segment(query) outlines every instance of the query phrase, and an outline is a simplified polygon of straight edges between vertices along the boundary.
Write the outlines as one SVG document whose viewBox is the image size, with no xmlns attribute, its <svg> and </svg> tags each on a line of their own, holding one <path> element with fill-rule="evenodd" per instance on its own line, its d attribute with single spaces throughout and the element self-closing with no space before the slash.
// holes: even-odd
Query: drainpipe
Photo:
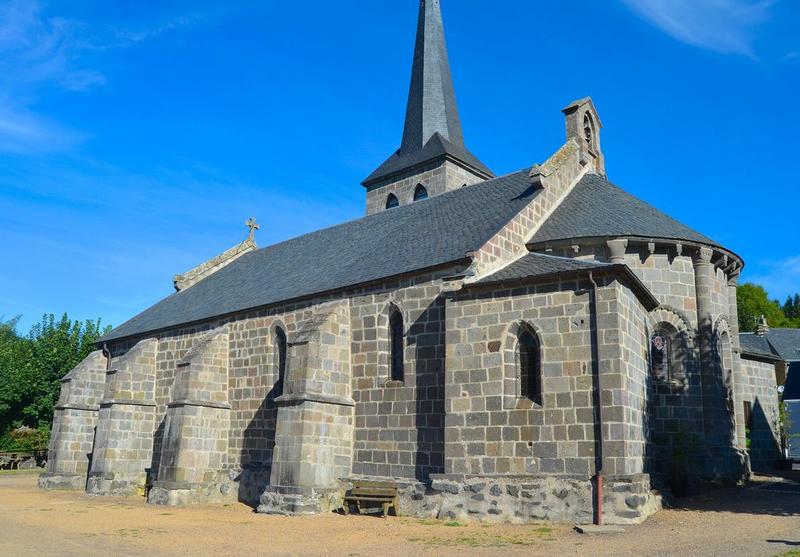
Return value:
<svg viewBox="0 0 800 557">
<path fill-rule="evenodd" d="M 590 322 L 592 361 L 593 384 L 593 400 L 595 423 L 596 451 L 595 460 L 595 506 L 596 510 L 595 525 L 603 525 L 603 466 L 604 444 L 602 410 L 599 357 L 599 336 L 597 318 L 597 291 L 598 285 L 594 279 L 591 271 L 589 271 L 588 277 L 592 287 L 590 291 Z"/>
</svg>

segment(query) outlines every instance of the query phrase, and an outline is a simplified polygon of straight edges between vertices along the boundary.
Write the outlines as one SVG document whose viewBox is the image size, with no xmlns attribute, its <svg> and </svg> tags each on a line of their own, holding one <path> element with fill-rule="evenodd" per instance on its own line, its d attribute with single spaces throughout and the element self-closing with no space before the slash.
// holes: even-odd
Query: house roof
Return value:
<svg viewBox="0 0 800 557">
<path fill-rule="evenodd" d="M 641 200 L 624 191 L 598 174 L 586 174 L 533 236 L 528 244 L 534 245 L 575 238 L 623 236 L 631 236 L 690 241 L 720 247 L 717 243 Z"/>
<path fill-rule="evenodd" d="M 234 262 L 183 291 L 174 293 L 111 331 L 101 342 L 134 336 L 249 309 L 305 297 L 467 259 L 466 254 L 479 248 L 541 191 L 529 183 L 529 168 L 518 172 L 312 233 L 243 255 Z"/>
<path fill-rule="evenodd" d="M 800 329 L 776 328 L 772 328 L 763 334 L 745 333 L 740 333 L 740 344 L 744 350 L 746 346 L 749 351 L 754 351 L 766 352 L 775 356 L 784 361 L 800 361 Z"/>
<path fill-rule="evenodd" d="M 779 355 L 774 351 L 765 337 L 753 334 L 754 333 L 741 333 L 739 337 L 741 350 L 743 355 L 750 355 L 760 357 L 768 358 L 776 361 L 780 359 Z"/>
</svg>

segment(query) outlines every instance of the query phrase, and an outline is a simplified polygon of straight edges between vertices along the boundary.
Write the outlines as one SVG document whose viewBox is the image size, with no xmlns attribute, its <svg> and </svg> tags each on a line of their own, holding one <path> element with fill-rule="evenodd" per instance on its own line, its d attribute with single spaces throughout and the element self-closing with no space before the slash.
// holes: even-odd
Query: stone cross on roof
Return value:
<svg viewBox="0 0 800 557">
<path fill-rule="evenodd" d="M 249 228 L 248 240 L 253 240 L 254 238 L 255 231 L 260 229 L 260 225 L 256 221 L 254 217 L 250 217 L 244 224 Z"/>
</svg>

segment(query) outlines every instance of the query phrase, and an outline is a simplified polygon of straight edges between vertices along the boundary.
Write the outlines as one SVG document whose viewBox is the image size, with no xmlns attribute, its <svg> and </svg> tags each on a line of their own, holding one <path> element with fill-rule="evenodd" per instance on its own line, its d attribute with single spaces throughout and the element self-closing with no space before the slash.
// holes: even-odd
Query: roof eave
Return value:
<svg viewBox="0 0 800 557">
<path fill-rule="evenodd" d="M 189 327 L 204 323 L 225 319 L 244 313 L 278 307 L 283 305 L 292 304 L 347 291 L 360 288 L 385 281 L 421 274 L 461 264 L 468 268 L 472 262 L 472 257 L 464 256 L 446 262 L 393 275 L 340 287 L 265 304 L 235 310 L 217 315 L 153 329 L 145 330 L 114 337 L 114 330 L 92 343 L 100 349 L 105 343 L 113 342 L 115 343 L 123 341 L 150 337 L 167 331 Z M 458 274 L 444 279 L 458 278 Z"/>
<path fill-rule="evenodd" d="M 374 173 L 361 182 L 361 185 L 368 190 L 376 184 L 418 169 L 434 162 L 447 161 L 455 163 L 488 180 L 497 177 L 487 169 L 481 169 L 450 153 L 442 153 L 398 170 L 378 174 Z"/>
<path fill-rule="evenodd" d="M 501 279 L 495 282 L 477 282 L 464 285 L 464 289 L 471 288 L 503 286 L 531 283 L 533 284 L 550 282 L 556 279 L 567 279 L 590 275 L 597 276 L 616 274 L 623 276 L 629 282 L 628 286 L 637 296 L 644 307 L 650 312 L 661 304 L 650 291 L 627 265 L 621 264 L 612 264 L 600 267 L 587 269 L 577 269 L 547 273 L 532 276 L 509 279 Z"/>
</svg>

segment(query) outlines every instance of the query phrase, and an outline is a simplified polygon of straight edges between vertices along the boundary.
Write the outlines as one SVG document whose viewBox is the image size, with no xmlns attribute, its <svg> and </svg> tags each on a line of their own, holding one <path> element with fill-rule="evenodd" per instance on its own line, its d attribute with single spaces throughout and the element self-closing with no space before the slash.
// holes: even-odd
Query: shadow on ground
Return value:
<svg viewBox="0 0 800 557">
<path fill-rule="evenodd" d="M 773 476 L 760 476 L 744 486 L 710 490 L 696 496 L 674 499 L 669 507 L 677 511 L 690 511 L 753 514 L 790 517 L 800 515 L 800 475 L 796 472 L 777 473 Z M 800 542 L 785 542 L 799 544 Z"/>
</svg>

